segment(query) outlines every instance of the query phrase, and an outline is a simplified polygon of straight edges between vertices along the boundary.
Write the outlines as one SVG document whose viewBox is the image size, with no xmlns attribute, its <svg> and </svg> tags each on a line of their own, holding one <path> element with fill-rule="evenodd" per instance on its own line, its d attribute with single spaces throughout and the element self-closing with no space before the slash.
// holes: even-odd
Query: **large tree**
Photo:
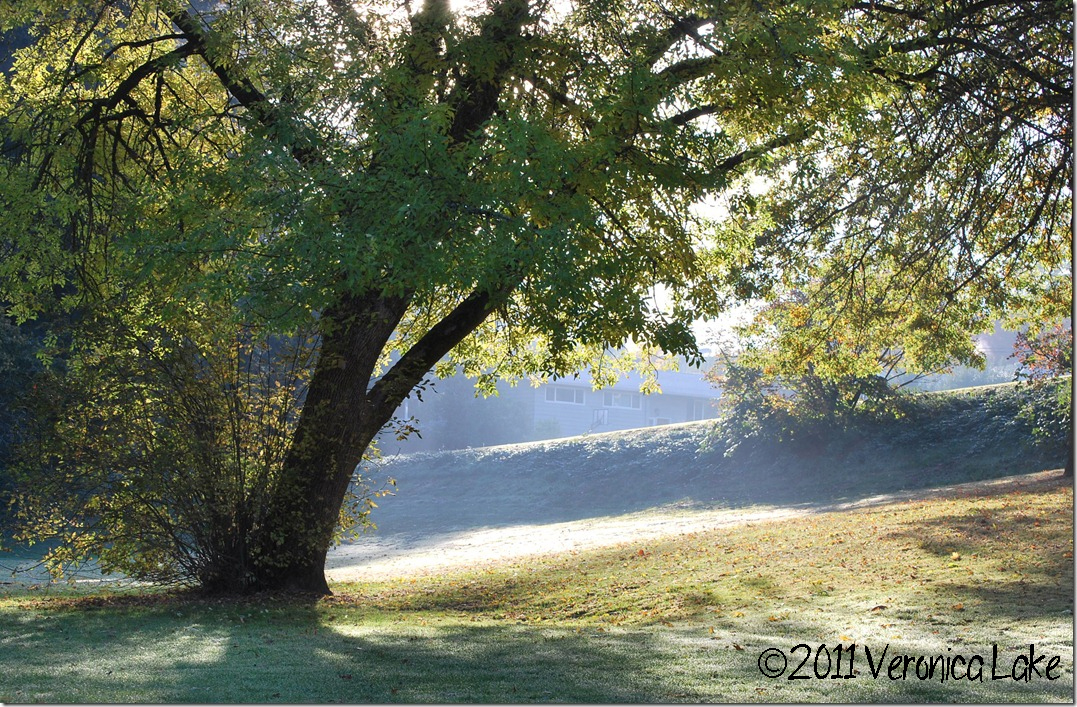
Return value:
<svg viewBox="0 0 1077 707">
<path fill-rule="evenodd" d="M 87 361 L 123 359 L 141 352 L 154 361 L 182 361 L 208 316 L 264 338 L 314 328 L 313 362 L 289 443 L 259 497 L 259 513 L 233 546 L 245 571 L 215 581 L 227 590 L 287 589 L 327 592 L 323 565 L 356 464 L 401 402 L 445 356 L 475 372 L 566 374 L 629 341 L 696 358 L 690 323 L 760 290 L 760 274 L 787 263 L 798 247 L 778 233 L 715 227 L 713 214 L 698 206 L 792 156 L 825 172 L 852 161 L 855 135 L 881 140 L 895 107 L 943 119 L 951 74 L 971 87 L 1047 76 L 1042 91 L 1069 90 L 1069 72 L 1054 43 L 1068 33 L 1069 7 L 1060 3 L 953 2 L 945 4 L 667 0 L 491 0 L 469 4 L 279 0 L 204 3 L 175 0 L 38 0 L 0 9 L 4 28 L 31 27 L 33 43 L 17 53 L 0 101 L 5 143 L 0 279 L 9 314 L 22 319 L 59 304 Z M 995 273 L 988 265 L 1040 256 L 1028 245 L 1059 239 L 1058 212 L 1048 205 L 1030 210 L 1034 227 L 1007 235 L 1014 225 L 991 214 L 970 229 L 910 229 L 908 260 L 921 251 L 969 258 L 964 291 Z M 904 170 L 910 158 L 897 147 L 879 158 L 909 203 L 930 204 L 937 223 L 972 223 L 974 214 L 949 211 L 915 181 L 931 168 Z M 988 125 L 1008 121 L 1018 108 L 1008 102 L 996 110 L 974 109 Z M 846 156 L 832 162 L 811 155 L 832 143 Z M 1058 128 L 1034 111 L 1022 124 Z M 847 259 L 845 251 L 815 247 L 819 255 Z M 1058 196 L 1057 173 L 1042 188 Z M 990 77 L 976 73 L 984 61 L 994 62 Z M 870 246 L 849 250 L 874 259 Z"/>
</svg>

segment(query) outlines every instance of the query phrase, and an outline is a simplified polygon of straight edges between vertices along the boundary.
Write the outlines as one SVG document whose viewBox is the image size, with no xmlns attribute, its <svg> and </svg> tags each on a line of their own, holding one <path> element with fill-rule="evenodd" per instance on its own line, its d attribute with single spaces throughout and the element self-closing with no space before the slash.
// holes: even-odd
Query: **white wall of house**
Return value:
<svg viewBox="0 0 1077 707">
<path fill-rule="evenodd" d="M 589 377 L 556 380 L 536 389 L 534 402 L 535 430 L 562 436 L 627 429 L 713 418 L 716 414 L 716 403 L 721 393 L 698 375 L 674 372 L 659 372 L 658 381 L 663 393 L 643 394 L 639 392 L 642 379 L 632 376 L 611 388 L 594 391 Z"/>
<path fill-rule="evenodd" d="M 716 416 L 716 402 L 721 393 L 698 374 L 662 371 L 657 374 L 662 394 L 643 395 L 639 391 L 643 379 L 636 375 L 618 382 L 613 388 L 595 391 L 590 377 L 584 372 L 579 378 L 556 380 L 536 388 L 524 383 L 514 387 L 501 382 L 498 397 L 486 399 L 474 395 L 473 382 L 461 376 L 433 383 L 420 399 L 415 395 L 397 410 L 397 418 L 407 421 L 414 417 L 421 436 L 414 435 L 403 441 L 397 439 L 393 429 L 387 429 L 378 441 L 384 454 L 395 454 L 532 441 L 712 418 Z"/>
</svg>

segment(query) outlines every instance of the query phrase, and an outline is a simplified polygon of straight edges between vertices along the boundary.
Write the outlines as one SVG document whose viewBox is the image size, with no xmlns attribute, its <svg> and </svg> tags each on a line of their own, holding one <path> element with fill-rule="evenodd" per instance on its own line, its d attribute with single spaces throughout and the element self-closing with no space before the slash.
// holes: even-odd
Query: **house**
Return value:
<svg viewBox="0 0 1077 707">
<path fill-rule="evenodd" d="M 717 414 L 716 405 L 721 392 L 697 373 L 659 371 L 656 378 L 662 393 L 646 394 L 639 392 L 644 378 L 635 372 L 608 389 L 594 390 L 591 376 L 586 371 L 576 378 L 556 379 L 533 390 L 533 431 L 537 437 L 558 437 L 660 425 L 714 418 Z"/>
<path fill-rule="evenodd" d="M 460 375 L 433 382 L 424 393 L 405 402 L 397 412 L 397 420 L 412 422 L 420 433 L 401 440 L 390 427 L 379 438 L 379 446 L 384 454 L 400 454 L 514 443 L 714 418 L 720 393 L 697 372 L 658 371 L 656 378 L 662 393 L 641 394 L 642 376 L 633 373 L 610 388 L 594 391 L 592 377 L 585 371 L 576 378 L 561 378 L 536 387 L 523 382 L 515 386 L 500 382 L 497 397 L 485 398 L 475 395 L 474 382 Z"/>
</svg>

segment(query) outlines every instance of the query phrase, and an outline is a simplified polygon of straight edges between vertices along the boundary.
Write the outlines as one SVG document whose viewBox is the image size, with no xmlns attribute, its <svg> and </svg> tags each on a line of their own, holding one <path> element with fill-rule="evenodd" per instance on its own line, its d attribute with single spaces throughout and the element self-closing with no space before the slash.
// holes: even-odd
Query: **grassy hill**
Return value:
<svg viewBox="0 0 1077 707">
<path fill-rule="evenodd" d="M 209 598 L 137 588 L 42 588 L 0 583 L 0 702 L 284 702 L 489 702 L 738 702 L 1073 702 L 1073 492 L 1069 482 L 1050 472 L 964 486 L 864 508 L 829 510 L 823 507 L 786 519 L 739 523 L 590 550 L 458 568 L 425 576 L 333 584 L 336 596 L 314 602 L 293 597 Z M 1036 449 L 1014 413 L 1014 390 L 1005 387 L 922 398 L 910 417 L 816 440 L 809 446 L 757 449 L 740 460 L 703 448 L 709 425 L 697 424 L 532 444 L 387 460 L 374 472 L 399 476 L 401 492 L 378 508 L 378 524 L 504 524 L 609 514 L 669 503 L 688 505 L 814 504 L 1058 467 L 1062 450 Z M 990 662 L 982 679 L 892 678 L 885 667 L 875 676 L 866 656 L 950 657 L 999 656 L 1003 675 L 1034 645 L 1035 655 L 1061 661 L 1051 680 L 1041 674 L 1027 681 L 994 680 Z M 788 680 L 808 654 L 807 680 Z"/>
<path fill-rule="evenodd" d="M 878 494 L 933 487 L 1063 467 L 1066 449 L 1036 443 L 1029 424 L 1021 419 L 1022 389 L 1010 384 L 915 396 L 903 418 L 868 423 L 796 444 L 745 445 L 732 456 L 708 443 L 713 421 L 592 435 L 543 442 L 384 458 L 368 470 L 375 480 L 391 477 L 398 481 L 397 497 L 384 500 L 373 518 L 383 530 L 481 526 L 564 521 L 630 512 L 670 504 L 693 507 L 820 504 L 854 500 Z"/>
<path fill-rule="evenodd" d="M 226 600 L 153 592 L 32 591 L 0 585 L 0 702 L 278 703 L 472 703 L 873 702 L 926 703 L 1073 702 L 1073 493 L 1067 481 L 1050 472 L 960 487 L 922 499 L 774 521 L 733 525 L 659 539 L 387 581 L 333 585 L 336 596 L 313 603 L 283 596 Z M 958 678 L 893 677 L 886 666 L 873 675 L 867 651 L 878 666 L 901 655 L 928 660 L 963 655 Z M 1040 673 L 1028 680 L 993 680 L 993 654 L 999 652 L 998 673 L 1009 676 L 1033 645 Z M 977 656 L 986 663 L 979 674 L 965 666 Z M 1043 673 L 1051 659 L 1059 662 L 1050 679 Z"/>
</svg>

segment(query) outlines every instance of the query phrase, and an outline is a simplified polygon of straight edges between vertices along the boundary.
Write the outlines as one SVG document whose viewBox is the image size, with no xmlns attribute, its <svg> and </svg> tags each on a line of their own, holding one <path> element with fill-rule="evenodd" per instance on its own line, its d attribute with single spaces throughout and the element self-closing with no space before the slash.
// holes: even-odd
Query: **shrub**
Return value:
<svg viewBox="0 0 1077 707">
<path fill-rule="evenodd" d="M 300 336 L 260 343 L 253 329 L 222 324 L 208 316 L 180 331 L 172 325 L 134 332 L 116 317 L 81 323 L 80 346 L 69 352 L 67 365 L 40 372 L 29 400 L 32 421 L 18 454 L 18 538 L 27 542 L 58 541 L 45 560 L 56 576 L 94 559 L 103 571 L 164 584 L 197 585 L 208 590 L 241 588 L 251 573 L 253 539 L 263 524 L 264 499 L 277 481 L 297 419 L 316 341 Z M 342 513 L 341 528 L 355 532 L 365 524 L 371 496 L 361 482 Z"/>
<path fill-rule="evenodd" d="M 859 424 L 902 414 L 901 401 L 892 386 L 882 376 L 852 377 L 828 381 L 816 375 L 806 375 L 788 379 L 769 373 L 764 368 L 736 363 L 727 363 L 723 374 L 712 373 L 711 377 L 722 389 L 719 419 L 709 443 L 724 448 L 728 457 L 745 450 L 781 443 L 813 453 L 830 440 L 841 437 Z"/>
<path fill-rule="evenodd" d="M 1073 334 L 1071 330 L 1057 324 L 1052 328 L 1036 332 L 1021 332 L 1015 341 L 1013 358 L 1017 359 L 1019 366 L 1014 378 L 1025 383 L 1027 390 L 1026 400 L 1020 415 L 1030 424 L 1034 436 L 1044 444 L 1069 446 L 1072 439 L 1072 386 Z M 1072 451 L 1067 471 L 1072 474 Z"/>
</svg>

